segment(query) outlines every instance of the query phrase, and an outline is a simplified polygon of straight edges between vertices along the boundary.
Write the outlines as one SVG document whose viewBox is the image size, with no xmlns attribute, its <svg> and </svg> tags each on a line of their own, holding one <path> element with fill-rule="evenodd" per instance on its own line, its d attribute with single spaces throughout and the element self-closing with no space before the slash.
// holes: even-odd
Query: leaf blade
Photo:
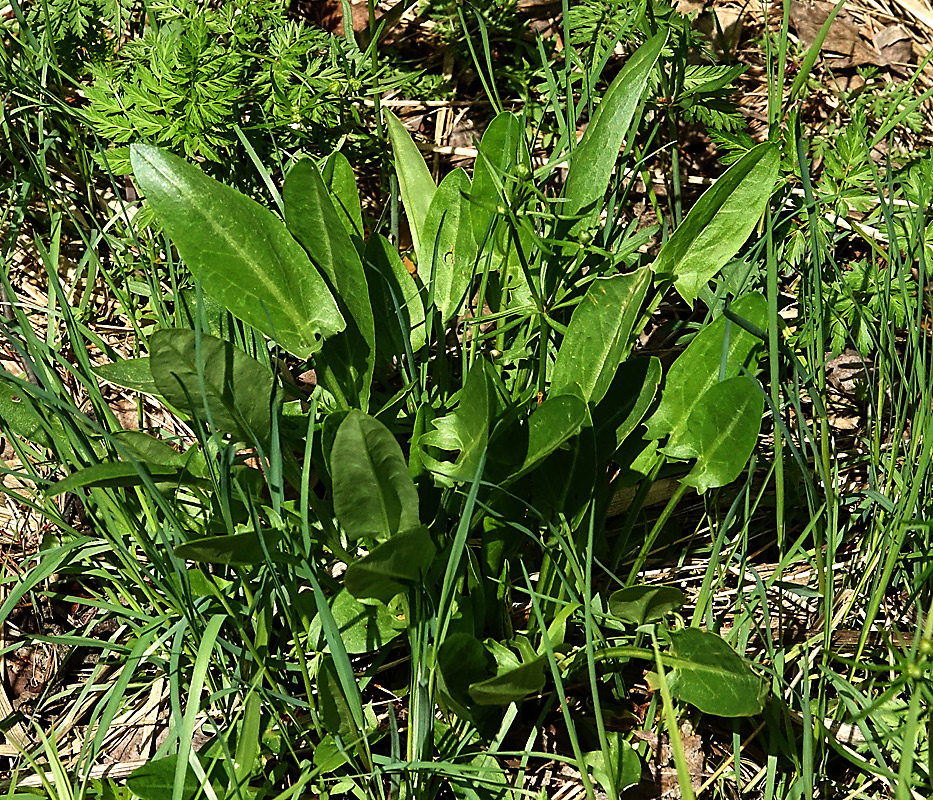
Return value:
<svg viewBox="0 0 933 800">
<path fill-rule="evenodd" d="M 564 195 L 566 201 L 561 212 L 568 216 L 582 215 L 570 228 L 571 235 L 589 226 L 599 213 L 599 207 L 608 186 L 613 169 L 652 70 L 660 55 L 667 38 L 667 32 L 655 35 L 635 51 L 607 90 L 581 140 L 571 155 Z"/>
<path fill-rule="evenodd" d="M 354 409 L 347 414 L 337 431 L 331 454 L 334 512 L 349 537 L 353 539 L 369 537 L 384 541 L 398 532 L 415 528 L 419 525 L 418 495 L 399 445 L 387 428 L 375 419 Z"/>
<path fill-rule="evenodd" d="M 692 306 L 701 289 L 738 251 L 751 234 L 769 201 L 778 173 L 781 153 L 775 144 L 766 142 L 751 149 L 727 170 L 700 198 L 662 248 L 652 268 L 658 275 L 673 275 L 677 292 Z"/>
<path fill-rule="evenodd" d="M 422 240 L 421 233 L 436 187 L 424 159 L 407 130 L 392 112 L 384 108 L 383 113 L 387 122 L 388 133 L 395 160 L 401 198 L 409 219 L 413 246 L 420 264 L 422 261 Z"/>
<path fill-rule="evenodd" d="M 303 358 L 318 350 L 323 340 L 346 327 L 332 294 L 298 243 L 290 236 L 283 223 L 268 210 L 233 189 L 214 180 L 186 161 L 152 146 L 136 144 L 130 149 L 135 178 L 193 275 L 201 282 L 205 291 L 224 305 L 232 314 L 269 336 L 295 355 Z"/>
<path fill-rule="evenodd" d="M 619 366 L 632 349 L 632 331 L 641 314 L 641 306 L 651 279 L 651 271 L 645 268 L 635 272 L 594 281 L 572 314 L 570 323 L 555 362 L 551 379 L 551 391 L 555 393 L 582 391 L 583 400 L 596 405 L 605 395 Z"/>
<path fill-rule="evenodd" d="M 320 172 L 310 159 L 302 159 L 288 172 L 283 189 L 286 225 L 332 288 L 346 323 L 345 329 L 325 341 L 316 359 L 321 381 L 345 406 L 367 411 L 375 362 L 376 345 L 374 319 L 368 284 L 360 255 L 347 230 L 347 223 L 334 205 Z"/>
</svg>

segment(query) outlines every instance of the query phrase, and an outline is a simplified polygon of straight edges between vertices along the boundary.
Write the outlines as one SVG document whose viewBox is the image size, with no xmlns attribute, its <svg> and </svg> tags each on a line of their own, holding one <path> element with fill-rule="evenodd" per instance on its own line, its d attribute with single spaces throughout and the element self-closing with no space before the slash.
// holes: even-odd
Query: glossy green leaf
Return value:
<svg viewBox="0 0 933 800">
<path fill-rule="evenodd" d="M 422 251 L 419 257 L 419 274 L 428 287 L 428 298 L 439 311 L 443 322 L 447 322 L 455 316 L 462 307 L 473 277 L 477 250 L 471 220 L 470 181 L 465 171 L 459 168 L 445 176 L 435 193 L 425 219 L 422 234 Z"/>
<path fill-rule="evenodd" d="M 634 342 L 633 329 L 642 314 L 642 304 L 652 276 L 649 269 L 641 269 L 632 273 L 594 281 L 572 314 L 569 327 L 558 352 L 551 379 L 551 393 L 565 393 L 578 387 L 587 402 L 597 404 L 607 392 L 619 366 L 631 351 Z"/>
<path fill-rule="evenodd" d="M 319 349 L 323 340 L 346 327 L 331 292 L 306 255 L 278 218 L 253 200 L 207 176 L 196 167 L 175 156 L 149 145 L 132 145 L 131 153 L 134 175 L 144 195 L 192 273 L 202 283 L 204 291 L 220 302 L 235 316 L 255 327 L 298 357 L 307 357 Z"/>
<path fill-rule="evenodd" d="M 173 405 L 237 437 L 240 441 L 251 442 L 253 435 L 264 443 L 270 437 L 273 408 L 274 378 L 267 368 L 232 344 L 207 335 L 201 335 L 199 346 L 195 332 L 187 329 L 170 329 L 156 332 L 150 339 L 150 365 L 154 381 L 161 395 Z M 203 371 L 203 395 L 199 367 L 200 363 Z"/>
<path fill-rule="evenodd" d="M 513 481 L 528 473 L 579 431 L 587 418 L 587 406 L 577 394 L 555 395 L 551 394 L 523 423 L 510 425 L 493 442 L 488 456 L 493 478 L 503 484 Z"/>
<path fill-rule="evenodd" d="M 436 550 L 427 528 L 420 526 L 412 530 L 400 532 L 371 550 L 367 556 L 349 565 L 345 574 L 345 586 L 348 592 L 357 598 L 375 598 L 387 603 L 394 596 L 420 581 L 434 558 Z"/>
<path fill-rule="evenodd" d="M 453 700 L 465 708 L 469 708 L 471 701 L 469 690 L 470 685 L 481 682 L 494 670 L 494 661 L 478 639 L 473 635 L 466 633 L 454 633 L 446 637 L 438 652 L 438 662 L 443 690 Z"/>
<path fill-rule="evenodd" d="M 751 149 L 729 168 L 701 197 L 661 249 L 652 269 L 660 276 L 673 277 L 677 291 L 691 306 L 703 287 L 735 255 L 751 234 L 767 206 L 778 175 L 780 152 L 775 144 L 766 142 Z"/>
<path fill-rule="evenodd" d="M 393 152 L 401 197 L 408 218 L 412 241 L 419 265 L 424 262 L 422 231 L 428 211 L 434 195 L 436 187 L 424 159 L 407 130 L 392 112 L 384 108 L 383 113 L 386 120 L 389 137 Z"/>
<path fill-rule="evenodd" d="M 333 772 L 340 767 L 347 763 L 348 757 L 346 753 L 346 749 L 338 746 L 332 735 L 328 735 L 323 737 L 314 749 L 313 760 L 315 767 L 319 770 L 321 774 L 328 774 Z"/>
<path fill-rule="evenodd" d="M 98 366 L 93 368 L 94 373 L 100 378 L 119 387 L 151 395 L 158 395 L 158 391 L 151 373 L 149 356 L 139 358 L 127 359 Z"/>
<path fill-rule="evenodd" d="M 401 531 L 413 529 L 419 525 L 419 499 L 401 449 L 395 438 L 381 422 L 358 411 L 350 411 L 337 431 L 330 457 L 334 511 L 346 534 L 352 539 L 367 537 L 386 539 Z"/>
<path fill-rule="evenodd" d="M 395 247 L 379 234 L 373 234 L 367 241 L 364 253 L 364 264 L 368 270 L 368 279 L 376 332 L 377 359 L 384 365 L 393 355 L 400 357 L 407 355 L 405 344 L 406 337 L 413 353 L 425 346 L 427 339 L 427 330 L 423 300 L 417 283 L 404 264 Z"/>
<path fill-rule="evenodd" d="M 470 481 L 474 479 L 480 461 L 488 446 L 490 426 L 498 411 L 498 405 L 492 366 L 484 359 L 478 359 L 471 368 L 461 391 L 456 409 L 451 413 L 433 421 L 435 429 L 420 436 L 419 447 L 434 447 L 446 451 L 460 451 L 453 463 L 436 461 L 426 455 L 422 456 L 424 463 L 436 472 L 450 480 Z"/>
<path fill-rule="evenodd" d="M 693 470 L 682 480 L 685 484 L 696 488 L 699 493 L 728 484 L 740 475 L 756 445 L 764 408 L 764 394 L 757 381 L 747 376 L 738 376 L 712 386 L 694 407 L 687 422 L 684 435 L 679 440 L 682 448 L 691 450 L 697 460 Z"/>
<path fill-rule="evenodd" d="M 232 316 L 223 305 L 209 295 L 202 292 L 199 299 L 197 289 L 191 288 L 178 290 L 175 318 L 177 322 L 176 327 L 186 327 L 190 328 L 203 327 L 206 322 L 206 331 L 217 338 L 233 341 L 236 334 L 232 324 Z"/>
<path fill-rule="evenodd" d="M 347 738 L 353 734 L 356 728 L 352 710 L 346 698 L 332 658 L 328 656 L 323 659 L 317 674 L 318 698 L 318 710 L 324 725 L 324 729 L 332 734 Z"/>
<path fill-rule="evenodd" d="M 0 376 L 0 424 L 5 430 L 17 435 L 41 447 L 52 448 L 53 440 L 43 423 L 43 417 L 35 410 L 34 405 L 40 402 L 26 394 L 27 390 L 18 385 L 5 381 Z M 55 417 L 49 417 L 47 424 L 57 433 L 64 437 L 65 433 L 60 421 Z"/>
<path fill-rule="evenodd" d="M 275 561 L 289 560 L 282 554 L 277 552 L 276 545 L 281 538 L 281 533 L 265 531 L 261 534 L 253 530 L 240 533 L 203 537 L 180 544 L 173 549 L 176 557 L 200 563 L 234 565 L 251 565 L 265 563 L 266 559 L 260 536 L 264 536 L 266 548 Z"/>
<path fill-rule="evenodd" d="M 94 465 L 77 471 L 57 482 L 48 491 L 46 496 L 54 496 L 88 487 L 122 487 L 142 484 L 142 479 L 135 464 L 122 462 L 107 462 Z M 180 472 L 180 467 L 158 464 L 146 464 L 146 470 L 155 480 L 177 477 Z"/>
<path fill-rule="evenodd" d="M 181 453 L 165 441 L 160 440 L 140 430 L 125 430 L 111 435 L 113 441 L 122 457 L 126 455 L 144 464 L 158 464 L 168 466 L 185 466 L 190 460 L 189 453 Z"/>
<path fill-rule="evenodd" d="M 574 529 L 581 519 L 600 484 L 597 461 L 597 443 L 594 429 L 587 410 L 587 417 L 577 434 L 571 437 L 546 458 L 535 470 L 532 479 L 532 506 L 541 511 L 549 509 L 564 516 Z"/>
<path fill-rule="evenodd" d="M 672 654 L 677 657 L 677 667 L 667 677 L 673 695 L 707 713 L 723 717 L 738 717 L 751 716 L 761 712 L 767 695 L 767 684 L 753 673 L 745 661 L 718 635 L 693 628 L 671 632 Z"/>
<path fill-rule="evenodd" d="M 482 752 L 472 758 L 455 772 L 449 775 L 446 779 L 455 800 L 510 800 L 516 796 L 509 778 L 497 758 L 487 753 Z"/>
<path fill-rule="evenodd" d="M 475 242 L 482 243 L 486 235 L 490 220 L 495 215 L 498 204 L 510 206 L 519 184 L 515 178 L 518 171 L 531 175 L 531 160 L 521 119 L 515 113 L 503 112 L 495 117 L 483 134 L 474 166 L 472 184 L 470 192 L 471 206 L 471 218 Z"/>
<path fill-rule="evenodd" d="M 590 226 L 597 220 L 609 182 L 638 106 L 642 100 L 649 77 L 667 39 L 666 31 L 650 38 L 630 56 L 624 67 L 612 82 L 595 111 L 581 140 L 571 154 L 564 195 L 566 201 L 559 212 L 566 217 L 580 216 L 570 229 L 571 235 Z"/>
<path fill-rule="evenodd" d="M 407 627 L 407 616 L 395 612 L 383 602 L 371 599 L 364 604 L 344 590 L 334 597 L 330 604 L 332 614 L 340 633 L 341 639 L 348 654 L 356 655 L 381 649 L 402 633 Z M 316 615 L 309 626 L 309 641 L 318 643 L 318 649 L 328 650 L 321 629 L 320 617 Z"/>
<path fill-rule="evenodd" d="M 150 761 L 135 769 L 126 779 L 126 786 L 141 800 L 165 800 L 173 797 L 175 775 L 178 755 L 171 755 L 156 760 Z M 184 786 L 181 796 L 178 800 L 192 800 L 201 788 L 200 783 L 192 770 L 188 769 L 185 775 Z"/>
<path fill-rule="evenodd" d="M 244 702 L 243 715 L 237 727 L 236 744 L 236 750 L 234 758 L 234 765 L 237 781 L 244 782 L 248 781 L 255 769 L 261 768 L 262 764 L 259 759 L 262 730 L 262 699 L 258 692 L 253 691 L 248 694 Z"/>
<path fill-rule="evenodd" d="M 531 661 L 523 663 L 518 666 L 501 670 L 495 676 L 470 685 L 468 692 L 473 701 L 481 705 L 505 705 L 522 700 L 529 695 L 540 692 L 545 685 L 545 669 L 547 665 L 547 656 L 541 656 Z"/>
<path fill-rule="evenodd" d="M 636 750 L 624 739 L 621 731 L 606 731 L 608 749 L 591 751 L 584 754 L 584 762 L 589 768 L 597 784 L 611 797 L 616 796 L 623 791 L 640 783 L 642 772 L 641 761 Z"/>
<path fill-rule="evenodd" d="M 641 625 L 661 620 L 665 615 L 681 607 L 686 599 L 682 590 L 672 587 L 639 585 L 625 588 L 615 592 L 608 598 L 608 607 L 610 614 L 623 621 L 636 625 Z"/>
<path fill-rule="evenodd" d="M 362 242 L 364 234 L 361 205 L 354 172 L 350 163 L 342 153 L 336 151 L 328 157 L 322 169 L 322 176 L 324 183 L 331 195 L 334 207 L 351 238 L 356 237 Z"/>
<path fill-rule="evenodd" d="M 347 325 L 343 331 L 327 339 L 315 359 L 318 379 L 338 400 L 344 407 L 367 410 L 375 360 L 375 334 L 373 313 L 367 280 L 360 256 L 348 233 L 343 220 L 334 205 L 317 168 L 310 159 L 302 159 L 288 172 L 283 189 L 286 222 L 289 230 L 302 245 L 314 264 L 327 279 L 335 294 Z"/>
<path fill-rule="evenodd" d="M 681 441 L 687 432 L 687 423 L 694 407 L 708 390 L 722 379 L 729 379 L 741 374 L 743 368 L 753 373 L 757 370 L 758 359 L 763 351 L 763 342 L 724 316 L 720 316 L 696 335 L 687 348 L 675 361 L 668 372 L 658 408 L 646 421 L 648 439 L 658 439 L 669 436 L 663 452 L 671 458 L 691 458 L 695 456 L 694 447 Z M 732 312 L 756 326 L 764 329 L 767 324 L 767 302 L 761 294 L 753 293 L 741 298 L 732 305 Z"/>
</svg>

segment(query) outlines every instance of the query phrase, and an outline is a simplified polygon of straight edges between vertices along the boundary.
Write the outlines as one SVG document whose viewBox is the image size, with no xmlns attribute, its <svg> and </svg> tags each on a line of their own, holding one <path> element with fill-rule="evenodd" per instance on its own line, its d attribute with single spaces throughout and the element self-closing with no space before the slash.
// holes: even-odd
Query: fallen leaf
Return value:
<svg viewBox="0 0 933 800">
<path fill-rule="evenodd" d="M 821 51 L 832 59 L 832 66 L 839 68 L 868 64 L 879 66 L 887 65 L 886 58 L 873 47 L 854 21 L 849 21 L 840 13 L 833 22 L 822 44 Z M 822 26 L 828 18 L 834 6 L 834 4 L 820 0 L 814 3 L 792 1 L 790 9 L 790 21 L 803 45 L 808 48 L 813 45 Z"/>
<path fill-rule="evenodd" d="M 908 64 L 912 61 L 913 50 L 911 36 L 907 29 L 902 24 L 893 24 L 883 28 L 876 33 L 873 38 L 874 45 L 877 49 L 889 63 L 900 64 Z"/>
</svg>

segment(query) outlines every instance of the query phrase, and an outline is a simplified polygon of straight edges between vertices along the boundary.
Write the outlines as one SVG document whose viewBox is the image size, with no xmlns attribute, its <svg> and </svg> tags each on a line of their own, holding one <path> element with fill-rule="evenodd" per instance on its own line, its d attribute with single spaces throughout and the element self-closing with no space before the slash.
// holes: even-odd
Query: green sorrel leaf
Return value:
<svg viewBox="0 0 933 800">
<path fill-rule="evenodd" d="M 531 171 L 531 162 L 521 119 L 512 112 L 503 112 L 495 117 L 483 134 L 474 167 L 472 184 L 470 192 L 471 206 L 471 216 L 474 238 L 477 243 L 482 243 L 486 236 L 490 220 L 495 215 L 499 204 L 510 206 L 518 185 L 514 174 L 518 168 L 530 175 Z"/>
<path fill-rule="evenodd" d="M 661 377 L 661 361 L 653 356 L 649 358 L 630 358 L 621 365 L 603 398 L 592 413 L 597 447 L 597 460 L 602 463 L 609 460 L 641 422 L 653 402 Z"/>
<path fill-rule="evenodd" d="M 330 464 L 333 487 L 334 512 L 349 537 L 355 539 L 366 537 L 385 540 L 400 531 L 413 529 L 419 525 L 418 494 L 409 472 L 401 449 L 395 438 L 383 424 L 359 411 L 350 411 L 338 428 L 330 455 Z"/>
<path fill-rule="evenodd" d="M 692 450 L 697 461 L 690 473 L 683 479 L 683 483 L 695 487 L 701 495 L 708 489 L 726 485 L 737 478 L 746 464 L 756 444 L 761 425 L 764 403 L 763 391 L 754 379 L 743 375 L 716 384 L 710 388 L 693 408 L 680 441 L 681 448 Z"/>
<path fill-rule="evenodd" d="M 327 158 L 322 171 L 322 178 L 332 198 L 333 204 L 351 239 L 356 236 L 361 242 L 364 235 L 361 206 L 353 168 L 345 156 L 339 152 L 334 152 Z"/>
<path fill-rule="evenodd" d="M 7 430 L 41 447 L 53 448 L 53 441 L 46 428 L 42 425 L 43 418 L 33 407 L 38 401 L 27 394 L 27 390 L 18 385 L 0 379 L 0 421 Z M 64 437 L 65 432 L 59 419 L 51 415 L 47 421 L 47 425 Z"/>
<path fill-rule="evenodd" d="M 425 262 L 422 232 L 427 214 L 436 189 L 433 179 L 421 154 L 407 130 L 393 113 L 387 109 L 383 109 L 394 156 L 401 198 L 408 217 L 412 241 L 419 265 Z"/>
<path fill-rule="evenodd" d="M 596 220 L 622 145 L 626 137 L 638 106 L 641 101 L 651 72 L 667 39 L 667 32 L 656 35 L 648 40 L 631 55 L 623 68 L 613 81 L 596 109 L 583 137 L 571 154 L 564 195 L 566 202 L 561 209 L 561 214 L 568 217 L 580 216 L 570 229 L 571 235 L 592 225 Z"/>
<path fill-rule="evenodd" d="M 231 344 L 205 334 L 200 336 L 200 346 L 195 332 L 187 329 L 170 329 L 156 332 L 150 339 L 150 365 L 154 381 L 161 395 L 173 405 L 237 437 L 240 441 L 251 442 L 253 436 L 266 443 L 271 433 L 271 417 L 273 409 L 274 377 L 265 366 Z"/>
<path fill-rule="evenodd" d="M 633 345 L 633 329 L 641 314 L 641 308 L 651 277 L 650 269 L 642 269 L 633 273 L 595 280 L 573 312 L 569 326 L 558 353 L 552 376 L 551 393 L 566 393 L 578 386 L 585 401 L 596 405 L 606 393 L 620 365 L 630 352 Z"/>
<path fill-rule="evenodd" d="M 473 701 L 481 705 L 505 705 L 522 700 L 527 696 L 541 691 L 545 683 L 545 668 L 547 664 L 547 656 L 542 656 L 513 668 L 506 668 L 490 678 L 470 685 L 468 692 Z"/>
<path fill-rule="evenodd" d="M 728 169 L 701 197 L 661 249 L 652 269 L 660 276 L 673 276 L 676 290 L 691 306 L 702 288 L 733 257 L 748 238 L 768 204 L 778 173 L 781 152 L 775 144 L 766 142 L 751 149 Z"/>
<path fill-rule="evenodd" d="M 162 800 L 173 797 L 175 775 L 178 755 L 171 755 L 163 758 L 147 762 L 133 771 L 126 779 L 126 785 L 135 795 L 143 800 Z M 193 771 L 189 769 L 185 775 L 183 791 L 179 800 L 191 800 L 201 788 L 200 783 Z"/>
<path fill-rule="evenodd" d="M 574 528 L 580 520 L 600 483 L 598 476 L 597 447 L 594 429 L 587 409 L 586 418 L 578 433 L 571 437 L 546 458 L 535 470 L 532 482 L 532 505 L 539 510 L 550 509 L 563 515 Z"/>
<path fill-rule="evenodd" d="M 752 672 L 744 660 L 718 635 L 693 628 L 671 632 L 672 654 L 678 658 L 678 666 L 668 676 L 671 691 L 675 697 L 693 705 L 704 712 L 723 717 L 738 717 L 751 716 L 761 712 L 767 692 L 767 684 Z"/>
<path fill-rule="evenodd" d="M 501 483 L 509 483 L 528 473 L 579 431 L 587 418 L 587 406 L 577 394 L 551 394 L 523 423 L 511 425 L 495 438 L 490 448 L 489 461 L 494 478 Z"/>
<path fill-rule="evenodd" d="M 469 686 L 479 682 L 492 672 L 494 660 L 476 637 L 467 633 L 454 633 L 446 637 L 438 652 L 438 662 L 444 691 L 456 702 L 468 708 L 471 704 L 469 693 Z"/>
<path fill-rule="evenodd" d="M 158 390 L 152 377 L 149 357 L 139 357 L 141 358 L 126 359 L 94 367 L 93 371 L 98 377 L 119 387 L 151 395 L 158 395 Z"/>
<path fill-rule="evenodd" d="M 393 597 L 411 584 L 420 582 L 422 575 L 434 558 L 436 550 L 427 528 L 420 526 L 412 530 L 400 532 L 378 545 L 364 558 L 349 565 L 345 575 L 345 586 L 348 592 L 357 598 L 375 598 L 387 603 Z"/>
<path fill-rule="evenodd" d="M 180 453 L 168 443 L 139 430 L 125 430 L 111 435 L 113 443 L 118 446 L 118 451 L 127 450 L 129 456 L 144 464 L 157 464 L 169 466 L 184 466 L 192 459 L 188 453 Z"/>
<path fill-rule="evenodd" d="M 419 446 L 435 447 L 447 451 L 460 451 L 453 464 L 437 462 L 424 454 L 423 459 L 426 464 L 449 480 L 472 481 L 488 444 L 490 426 L 498 410 L 498 406 L 492 366 L 484 359 L 477 359 L 470 370 L 460 394 L 458 406 L 452 413 L 433 421 L 435 429 L 420 436 Z"/>
<path fill-rule="evenodd" d="M 132 145 L 131 158 L 136 181 L 194 276 L 202 283 L 204 289 L 235 316 L 255 327 L 298 357 L 306 357 L 320 349 L 323 340 L 346 327 L 333 296 L 299 244 L 290 235 L 282 222 L 265 208 L 239 192 L 216 181 L 182 159 L 149 145 Z"/>
<path fill-rule="evenodd" d="M 644 586 L 640 585 L 619 590 L 610 595 L 608 602 L 609 612 L 615 617 L 626 622 L 637 625 L 658 621 L 670 612 L 682 606 L 685 600 L 685 594 L 677 588 L 660 586 Z"/>
<path fill-rule="evenodd" d="M 619 731 L 605 731 L 609 751 L 597 750 L 584 753 L 584 763 L 589 767 L 596 782 L 609 796 L 615 796 L 619 793 L 638 784 L 641 780 L 642 766 L 637 752 Z"/>
<path fill-rule="evenodd" d="M 108 462 L 93 465 L 77 471 L 54 484 L 48 491 L 48 496 L 53 496 L 87 487 L 120 487 L 142 484 L 142 479 L 136 466 L 132 463 L 118 462 Z M 154 479 L 163 479 L 179 475 L 180 467 L 161 464 L 145 464 L 146 469 Z"/>
<path fill-rule="evenodd" d="M 351 707 L 345 696 L 343 688 L 338 676 L 336 667 L 332 658 L 328 656 L 324 658 L 319 668 L 317 676 L 318 681 L 319 711 L 326 730 L 333 734 L 348 738 L 355 731 L 356 727 Z"/>
<path fill-rule="evenodd" d="M 334 394 L 343 407 L 367 410 L 375 360 L 375 336 L 373 312 L 363 264 L 317 168 L 310 159 L 302 159 L 288 172 L 283 189 L 286 222 L 289 230 L 302 245 L 314 264 L 327 279 L 334 291 L 347 325 L 343 331 L 325 341 L 315 360 L 320 382 Z"/>
<path fill-rule="evenodd" d="M 341 590 L 330 603 L 332 613 L 346 651 L 350 655 L 356 655 L 381 649 L 398 636 L 407 626 L 407 618 L 403 615 L 394 613 L 385 603 L 370 598 L 364 605 L 345 590 Z M 329 651 L 322 633 L 320 615 L 313 617 L 309 630 L 309 641 L 318 643 L 319 649 Z"/>
<path fill-rule="evenodd" d="M 379 234 L 373 234 L 367 241 L 364 253 L 364 263 L 368 270 L 368 279 L 376 331 L 377 357 L 381 364 L 386 363 L 392 355 L 407 356 L 406 338 L 413 354 L 425 345 L 427 338 L 424 305 L 418 285 L 405 266 L 395 247 Z"/>
<path fill-rule="evenodd" d="M 180 544 L 174 550 L 176 557 L 200 563 L 234 565 L 251 565 L 265 563 L 266 559 L 260 536 L 264 536 L 266 547 L 274 561 L 288 560 L 285 556 L 274 548 L 281 538 L 281 534 L 269 531 L 265 531 L 261 534 L 251 530 L 238 533 L 204 537 Z"/>
<path fill-rule="evenodd" d="M 436 190 L 424 221 L 422 241 L 422 252 L 419 258 L 419 274 L 428 288 L 428 298 L 439 311 L 444 324 L 454 317 L 462 306 L 472 280 L 477 250 L 470 215 L 470 181 L 464 170 L 458 168 L 446 176 Z"/>
<path fill-rule="evenodd" d="M 658 439 L 669 436 L 663 452 L 671 458 L 693 458 L 696 454 L 692 445 L 683 441 L 692 410 L 701 400 L 706 391 L 720 381 L 735 377 L 744 369 L 755 373 L 763 346 L 760 340 L 722 315 L 698 333 L 688 347 L 675 361 L 668 372 L 658 408 L 646 421 L 648 439 Z M 761 329 L 767 325 L 767 302 L 761 294 L 753 293 L 739 299 L 731 308 L 736 314 Z"/>
</svg>

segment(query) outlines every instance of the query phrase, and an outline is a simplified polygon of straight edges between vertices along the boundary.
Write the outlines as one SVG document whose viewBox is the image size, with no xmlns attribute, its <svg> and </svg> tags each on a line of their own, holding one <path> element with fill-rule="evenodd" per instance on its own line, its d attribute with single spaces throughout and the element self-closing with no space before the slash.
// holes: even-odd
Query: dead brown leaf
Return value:
<svg viewBox="0 0 933 800">
<path fill-rule="evenodd" d="M 906 64 L 911 62 L 913 54 L 912 40 L 909 32 L 902 24 L 893 24 L 880 29 L 873 37 L 874 45 L 889 63 Z"/>
<path fill-rule="evenodd" d="M 832 59 L 832 66 L 839 68 L 870 64 L 883 67 L 888 63 L 886 59 L 870 42 L 856 23 L 848 20 L 840 13 L 834 20 L 820 48 L 823 53 Z M 808 48 L 814 44 L 823 25 L 829 17 L 834 5 L 822 0 L 812 3 L 791 0 L 790 13 L 790 20 L 802 44 Z"/>
</svg>

